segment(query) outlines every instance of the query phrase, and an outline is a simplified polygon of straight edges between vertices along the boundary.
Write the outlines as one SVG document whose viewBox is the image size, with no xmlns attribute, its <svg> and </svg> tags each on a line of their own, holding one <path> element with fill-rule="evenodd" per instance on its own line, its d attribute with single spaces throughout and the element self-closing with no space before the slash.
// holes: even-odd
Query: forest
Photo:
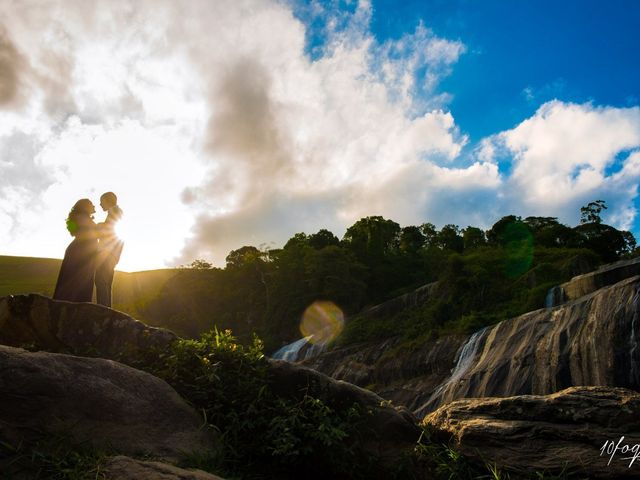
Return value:
<svg viewBox="0 0 640 480">
<path fill-rule="evenodd" d="M 581 208 L 581 221 L 576 227 L 568 227 L 553 217 L 521 217 L 510 214 L 498 220 L 487 231 L 471 226 L 444 225 L 439 231 L 432 223 L 402 227 L 395 221 L 378 216 L 362 218 L 347 229 L 341 240 L 324 228 L 313 234 L 296 233 L 279 249 L 260 249 L 254 246 L 243 246 L 228 253 L 225 268 L 216 268 L 205 260 L 195 260 L 167 282 L 160 294 L 136 306 L 146 319 L 191 338 L 214 328 L 231 329 L 240 341 L 250 345 L 254 332 L 264 341 L 266 353 L 300 337 L 299 322 L 305 309 L 316 300 L 332 301 L 343 311 L 347 319 L 345 330 L 336 342 L 346 344 L 400 335 L 410 339 L 449 333 L 469 333 L 482 327 L 544 306 L 546 292 L 552 287 L 606 263 L 637 255 L 636 240 L 632 234 L 603 223 L 600 213 L 607 208 L 605 201 L 597 200 Z M 367 308 L 436 281 L 435 301 L 392 318 L 369 319 L 358 314 Z"/>
</svg>

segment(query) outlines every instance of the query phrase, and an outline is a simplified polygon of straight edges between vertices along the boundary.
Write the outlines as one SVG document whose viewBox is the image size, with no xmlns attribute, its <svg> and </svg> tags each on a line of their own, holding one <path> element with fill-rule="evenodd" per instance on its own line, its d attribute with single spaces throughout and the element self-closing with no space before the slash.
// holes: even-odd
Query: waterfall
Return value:
<svg viewBox="0 0 640 480">
<path fill-rule="evenodd" d="M 472 364 L 476 354 L 479 342 L 483 335 L 487 327 L 484 328 L 474 333 L 465 344 L 461 350 L 455 367 L 450 377 L 443 386 L 444 388 L 457 382 L 467 371 Z"/>
<path fill-rule="evenodd" d="M 640 384 L 640 372 L 638 368 L 639 360 L 634 359 L 637 355 L 638 343 L 636 336 L 636 331 L 638 318 L 640 315 L 639 311 L 640 309 L 640 288 L 638 288 L 632 302 L 633 306 L 633 315 L 631 323 L 630 350 L 630 383 L 632 388 L 637 388 Z"/>
<path fill-rule="evenodd" d="M 314 343 L 313 340 L 314 335 L 310 335 L 284 346 L 275 352 L 272 356 L 272 358 L 292 362 L 296 362 L 317 356 L 324 351 L 326 344 L 321 342 Z"/>
<path fill-rule="evenodd" d="M 485 327 L 480 330 L 476 331 L 466 342 L 458 352 L 456 364 L 451 374 L 444 383 L 439 386 L 432 394 L 425 404 L 416 411 L 416 415 L 421 416 L 433 410 L 439 405 L 442 398 L 447 391 L 454 387 L 473 364 L 480 341 L 489 327 Z"/>
<path fill-rule="evenodd" d="M 300 349 L 308 343 L 311 337 L 312 336 L 307 336 L 287 345 L 284 346 L 277 351 L 272 355 L 272 358 L 277 359 L 293 362 L 298 361 L 298 356 Z"/>
<path fill-rule="evenodd" d="M 561 286 L 555 286 L 548 290 L 545 300 L 545 308 L 551 308 L 562 304 L 565 300 L 565 292 Z"/>
</svg>

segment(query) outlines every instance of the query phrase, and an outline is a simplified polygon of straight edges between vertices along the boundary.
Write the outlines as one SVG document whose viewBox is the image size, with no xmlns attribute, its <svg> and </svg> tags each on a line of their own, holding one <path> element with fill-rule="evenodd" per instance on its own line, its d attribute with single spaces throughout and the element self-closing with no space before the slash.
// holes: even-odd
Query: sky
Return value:
<svg viewBox="0 0 640 480">
<path fill-rule="evenodd" d="M 640 237 L 640 64 L 637 52 L 640 36 L 640 2 L 632 0 L 600 1 L 389 0 L 313 1 L 289 0 L 0 0 L 0 254 L 60 258 L 71 239 L 64 221 L 75 200 L 89 197 L 97 206 L 101 192 L 114 191 L 125 214 L 118 231 L 126 242 L 119 269 L 133 271 L 186 264 L 201 258 L 222 267 L 229 252 L 245 245 L 276 249 L 297 232 L 313 233 L 325 227 L 341 238 L 347 228 L 365 215 L 382 215 L 404 226 L 430 223 L 487 228 L 505 215 L 551 216 L 572 227 L 580 222 L 580 207 L 598 198 L 607 201 L 603 221 Z M 97 207 L 96 221 L 106 215 Z"/>
</svg>

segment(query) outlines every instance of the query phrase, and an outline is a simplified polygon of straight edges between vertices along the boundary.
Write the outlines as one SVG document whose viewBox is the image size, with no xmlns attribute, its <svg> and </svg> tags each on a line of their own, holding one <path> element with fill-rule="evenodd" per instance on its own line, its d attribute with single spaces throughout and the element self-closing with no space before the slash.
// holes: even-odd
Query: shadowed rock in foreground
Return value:
<svg viewBox="0 0 640 480">
<path fill-rule="evenodd" d="M 287 398 L 302 398 L 306 395 L 327 399 L 327 403 L 334 407 L 347 407 L 355 403 L 365 408 L 369 413 L 366 430 L 363 440 L 365 451 L 379 462 L 381 467 L 400 460 L 407 452 L 411 450 L 419 438 L 421 432 L 417 425 L 417 419 L 404 407 L 395 408 L 391 406 L 375 393 L 343 381 L 337 381 L 312 369 L 278 360 L 269 360 L 270 386 L 276 395 Z"/>
<path fill-rule="evenodd" d="M 121 312 L 95 304 L 58 301 L 36 294 L 11 296 L 0 298 L 0 344 L 18 347 L 27 346 L 42 350 L 80 355 L 84 355 L 126 361 L 136 356 L 137 352 L 153 347 L 162 349 L 177 339 L 176 335 L 168 330 L 149 326 Z"/>
<path fill-rule="evenodd" d="M 423 424 L 433 428 L 438 439 L 452 442 L 454 447 L 470 457 L 483 461 L 489 461 L 509 470 L 531 474 L 536 471 L 554 473 L 564 471 L 595 478 L 640 478 L 640 393 L 622 388 L 598 387 L 573 387 L 547 396 L 527 395 L 503 398 L 468 399 L 455 401 L 442 407 L 425 418 Z M 618 443 L 625 436 L 618 450 L 613 453 L 614 446 L 601 452 L 605 442 Z M 622 450 L 624 444 L 636 451 Z"/>
<path fill-rule="evenodd" d="M 182 458 L 185 454 L 213 450 L 217 443 L 201 428 L 202 419 L 166 382 L 149 374 L 109 360 L 42 352 L 30 352 L 12 347 L 0 346 L 0 439 L 14 445 L 36 441 L 44 437 L 59 438 L 70 445 L 85 445 L 126 454 L 147 454 L 172 460 Z"/>
<path fill-rule="evenodd" d="M 109 460 L 105 465 L 105 480 L 209 480 L 224 480 L 220 477 L 200 470 L 187 470 L 170 465 L 161 462 L 136 460 L 125 456 L 116 456 Z"/>
</svg>

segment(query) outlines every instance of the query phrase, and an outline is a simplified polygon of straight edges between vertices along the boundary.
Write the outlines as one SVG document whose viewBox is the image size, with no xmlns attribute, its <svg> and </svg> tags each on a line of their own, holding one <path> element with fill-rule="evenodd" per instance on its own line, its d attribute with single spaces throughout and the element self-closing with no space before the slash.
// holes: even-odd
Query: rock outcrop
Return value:
<svg viewBox="0 0 640 480">
<path fill-rule="evenodd" d="M 105 480 L 224 480 L 220 477 L 200 470 L 188 470 L 164 463 L 153 461 L 143 461 L 124 456 L 117 456 L 108 460 L 104 467 L 104 472 Z"/>
<path fill-rule="evenodd" d="M 124 361 L 134 358 L 138 352 L 153 347 L 163 349 L 178 337 L 169 330 L 151 327 L 125 314 L 100 305 L 89 303 L 75 303 L 55 300 L 36 294 L 11 296 L 0 298 L 0 344 L 18 347 L 26 347 L 48 351 L 100 357 Z"/>
<path fill-rule="evenodd" d="M 581 478 L 640 478 L 640 393 L 621 388 L 596 387 L 574 387 L 546 396 L 534 396 L 528 395 L 502 398 L 469 399 L 454 401 L 425 417 L 423 424 L 433 430 L 437 439 L 447 442 L 470 458 L 493 463 L 506 470 L 528 474 L 529 479 L 534 472 L 561 473 L 575 473 Z"/>
<path fill-rule="evenodd" d="M 364 345 L 360 344 L 336 349 L 302 362 L 302 364 L 338 379 L 363 387 L 372 387 L 379 395 L 399 405 L 403 405 L 412 410 L 417 409 L 429 399 L 433 391 L 450 376 L 452 367 L 455 363 L 456 355 L 469 336 L 462 335 L 450 335 L 427 341 L 420 345 L 415 345 L 411 348 L 402 347 L 400 339 L 396 338 L 377 343 Z"/>
<path fill-rule="evenodd" d="M 560 285 L 563 295 L 566 300 L 574 300 L 591 293 L 601 288 L 612 285 L 630 277 L 640 275 L 640 257 L 629 260 L 625 260 L 605 265 L 591 272 L 574 277 L 568 282 Z"/>
<path fill-rule="evenodd" d="M 142 371 L 108 360 L 42 352 L 29 352 L 14 347 L 0 346 L 0 439 L 13 445 L 26 444 L 45 438 L 60 438 L 72 445 L 85 445 L 131 455 L 146 454 L 173 460 L 182 458 L 185 454 L 213 450 L 217 443 L 202 427 L 202 419 L 166 382 Z"/>
<path fill-rule="evenodd" d="M 451 377 L 416 413 L 421 416 L 454 399 L 477 397 L 502 397 L 527 394 L 549 394 L 575 385 L 616 386 L 640 390 L 640 277 L 633 277 L 553 309 L 541 309 L 500 323 L 477 333 L 466 343 L 467 352 L 458 359 L 458 366 Z M 464 359 L 463 369 L 458 368 Z M 474 348 L 467 348 L 472 342 Z"/>
<path fill-rule="evenodd" d="M 367 433 L 364 437 L 364 450 L 383 465 L 388 465 L 398 460 L 410 450 L 419 438 L 420 434 L 416 419 L 406 408 L 393 408 L 382 398 L 372 392 L 343 381 L 337 381 L 312 369 L 279 360 L 270 360 L 269 376 L 271 389 L 276 395 L 287 398 L 300 398 L 309 395 L 326 400 L 329 405 L 335 408 L 348 407 L 356 403 L 363 407 L 370 415 L 367 422 Z"/>
</svg>

